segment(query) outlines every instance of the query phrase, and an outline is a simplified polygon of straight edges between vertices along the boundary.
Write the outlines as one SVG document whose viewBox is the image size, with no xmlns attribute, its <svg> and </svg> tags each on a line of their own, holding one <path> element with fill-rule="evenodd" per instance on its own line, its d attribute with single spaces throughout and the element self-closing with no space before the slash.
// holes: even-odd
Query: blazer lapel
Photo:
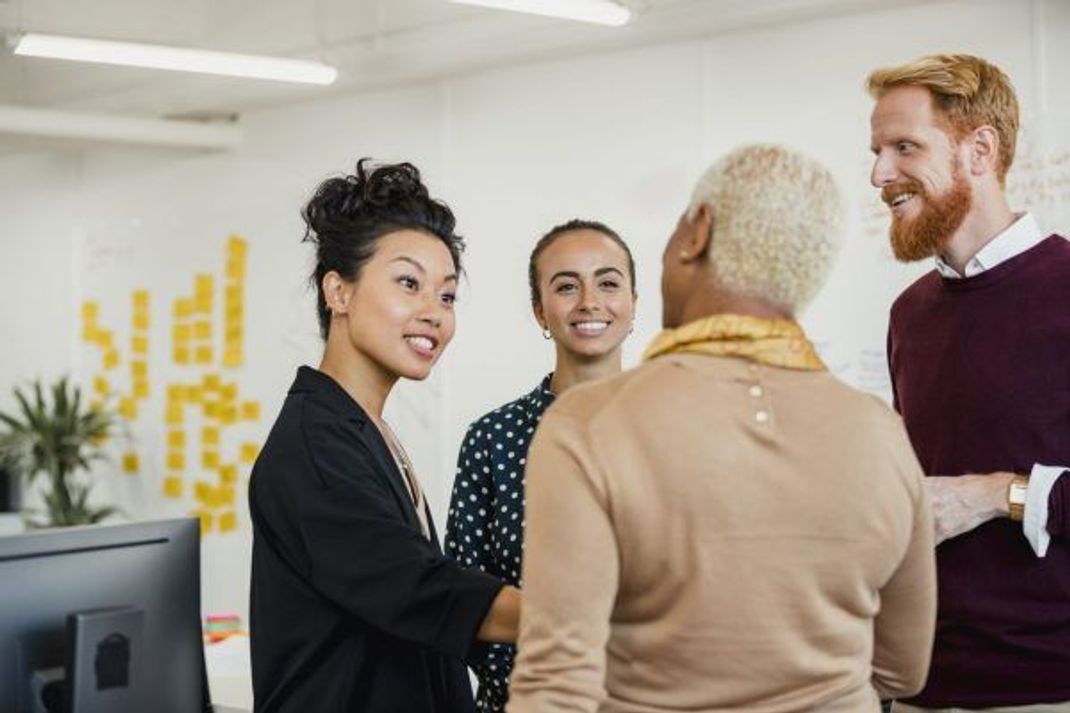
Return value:
<svg viewBox="0 0 1070 713">
<path fill-rule="evenodd" d="M 428 525 L 429 539 L 434 549 L 437 554 L 442 554 L 442 551 L 437 533 L 431 513 L 429 505 L 425 496 L 424 500 L 425 510 Z"/>
<path fill-rule="evenodd" d="M 395 497 L 405 517 L 406 522 L 414 526 L 416 530 L 421 531 L 421 526 L 408 487 L 404 480 L 404 476 L 399 470 L 396 462 L 378 429 L 367 419 L 354 424 L 358 428 L 365 446 L 372 455 Z"/>
<path fill-rule="evenodd" d="M 379 474 L 388 484 L 406 521 L 418 531 L 422 530 L 408 487 L 384 439 L 374 424 L 358 403 L 352 399 L 344 389 L 327 374 L 303 365 L 299 369 L 289 393 L 313 392 L 331 404 L 333 409 L 352 426 L 365 450 L 370 453 L 378 467 Z"/>
</svg>

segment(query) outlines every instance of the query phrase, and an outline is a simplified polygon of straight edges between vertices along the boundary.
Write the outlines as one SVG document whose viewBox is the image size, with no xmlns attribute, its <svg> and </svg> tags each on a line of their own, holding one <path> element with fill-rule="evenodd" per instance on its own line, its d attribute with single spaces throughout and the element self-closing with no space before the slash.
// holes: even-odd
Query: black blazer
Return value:
<svg viewBox="0 0 1070 713">
<path fill-rule="evenodd" d="M 256 712 L 467 713 L 475 710 L 463 657 L 480 654 L 473 638 L 502 583 L 480 572 L 464 569 L 442 554 L 432 522 L 430 541 L 422 535 L 414 506 L 395 462 L 379 432 L 359 405 L 331 378 L 313 368 L 301 367 L 252 472 L 249 489 L 250 508 L 254 529 L 251 595 L 252 671 Z"/>
</svg>

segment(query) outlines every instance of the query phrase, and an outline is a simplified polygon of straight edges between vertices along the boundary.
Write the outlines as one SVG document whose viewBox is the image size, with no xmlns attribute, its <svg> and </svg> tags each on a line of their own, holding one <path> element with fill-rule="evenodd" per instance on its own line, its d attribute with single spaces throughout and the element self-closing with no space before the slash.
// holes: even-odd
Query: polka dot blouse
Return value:
<svg viewBox="0 0 1070 713">
<path fill-rule="evenodd" d="M 555 398 L 549 387 L 552 374 L 548 375 L 533 391 L 485 415 L 470 426 L 462 443 L 450 506 L 445 540 L 447 553 L 467 567 L 477 568 L 519 587 L 520 581 L 524 512 L 523 489 L 527 451 L 539 420 Z M 496 644 L 489 646 L 485 659 L 472 666 L 480 682 L 477 698 L 478 709 L 484 713 L 498 713 L 504 710 L 508 697 L 507 682 L 514 662 L 515 646 Z"/>
</svg>

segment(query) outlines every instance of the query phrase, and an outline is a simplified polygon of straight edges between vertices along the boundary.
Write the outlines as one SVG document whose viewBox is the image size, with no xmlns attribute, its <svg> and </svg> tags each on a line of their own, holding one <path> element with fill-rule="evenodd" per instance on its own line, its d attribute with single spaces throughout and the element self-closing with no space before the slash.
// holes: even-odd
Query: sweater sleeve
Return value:
<svg viewBox="0 0 1070 713">
<path fill-rule="evenodd" d="M 619 566 L 617 543 L 608 508 L 608 499 L 603 480 L 586 442 L 584 425 L 551 409 L 541 423 L 529 453 L 526 493 L 527 510 L 523 578 L 525 586 L 518 646 L 519 654 L 510 687 L 509 713 L 595 712 L 606 696 L 604 680 L 611 616 L 618 588 Z"/>
<path fill-rule="evenodd" d="M 913 517 L 908 544 L 904 555 L 893 575 L 881 590 L 881 608 L 874 625 L 873 684 L 882 698 L 903 698 L 919 692 L 925 683 L 930 662 L 936 617 L 936 582 L 933 521 L 929 499 L 922 482 L 923 474 L 904 431 L 898 423 L 892 438 L 893 463 L 910 487 L 913 504 Z"/>
</svg>

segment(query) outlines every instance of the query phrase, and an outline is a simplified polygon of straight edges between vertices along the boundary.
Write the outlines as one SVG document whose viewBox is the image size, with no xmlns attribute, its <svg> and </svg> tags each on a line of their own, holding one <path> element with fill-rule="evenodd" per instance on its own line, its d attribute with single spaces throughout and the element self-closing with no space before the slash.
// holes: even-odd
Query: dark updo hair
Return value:
<svg viewBox="0 0 1070 713">
<path fill-rule="evenodd" d="M 328 272 L 335 271 L 347 281 L 357 281 L 363 267 L 375 252 L 377 241 L 388 233 L 408 229 L 422 231 L 440 239 L 448 249 L 458 273 L 461 269 L 461 255 L 465 247 L 463 238 L 454 233 L 455 217 L 446 204 L 431 198 L 417 168 L 410 163 L 373 165 L 370 158 L 361 158 L 357 164 L 355 174 L 331 178 L 320 184 L 312 198 L 301 212 L 307 228 L 302 240 L 316 245 L 316 265 L 309 279 L 317 289 L 317 310 L 322 338 L 327 339 L 331 314 L 326 304 L 322 282 Z"/>
<path fill-rule="evenodd" d="M 616 232 L 603 223 L 597 221 L 581 219 L 572 219 L 554 227 L 539 239 L 530 255 L 528 273 L 532 306 L 539 306 L 541 302 L 537 261 L 542 252 L 565 233 L 582 230 L 591 230 L 601 233 L 621 247 L 626 255 L 631 291 L 634 296 L 636 292 L 636 282 L 634 260 L 628 245 Z"/>
</svg>

